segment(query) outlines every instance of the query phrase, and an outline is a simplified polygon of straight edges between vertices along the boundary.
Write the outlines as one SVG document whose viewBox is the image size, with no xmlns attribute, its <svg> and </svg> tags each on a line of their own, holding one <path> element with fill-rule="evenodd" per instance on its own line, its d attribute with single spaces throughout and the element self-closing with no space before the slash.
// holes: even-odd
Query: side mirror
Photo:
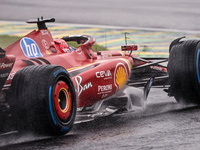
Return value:
<svg viewBox="0 0 200 150">
<path fill-rule="evenodd" d="M 126 46 L 121 46 L 121 50 L 124 51 L 134 51 L 138 49 L 138 46 L 136 45 L 124 45 Z"/>
</svg>

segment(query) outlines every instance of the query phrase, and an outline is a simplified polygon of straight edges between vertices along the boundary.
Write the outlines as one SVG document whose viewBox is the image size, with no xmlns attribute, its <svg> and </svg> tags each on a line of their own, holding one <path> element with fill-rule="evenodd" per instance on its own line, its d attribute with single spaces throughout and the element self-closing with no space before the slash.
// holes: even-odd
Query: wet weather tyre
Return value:
<svg viewBox="0 0 200 150">
<path fill-rule="evenodd" d="M 18 71 L 15 75 L 13 79 L 8 98 L 9 102 L 10 100 L 12 118 L 15 120 L 18 130 L 23 131 L 32 131 L 38 134 L 57 135 L 63 135 L 70 131 L 73 125 L 75 119 L 76 111 L 76 95 L 73 83 L 69 76 L 68 72 L 62 67 L 53 65 L 39 65 L 37 66 L 32 66 L 26 67 Z"/>
<path fill-rule="evenodd" d="M 195 40 L 179 41 L 179 40 L 175 43 L 170 45 L 170 53 L 168 65 L 168 70 L 170 86 L 170 95 L 174 96 L 178 102 L 186 104 L 200 104 L 200 52 L 200 42 L 199 40 Z"/>
</svg>

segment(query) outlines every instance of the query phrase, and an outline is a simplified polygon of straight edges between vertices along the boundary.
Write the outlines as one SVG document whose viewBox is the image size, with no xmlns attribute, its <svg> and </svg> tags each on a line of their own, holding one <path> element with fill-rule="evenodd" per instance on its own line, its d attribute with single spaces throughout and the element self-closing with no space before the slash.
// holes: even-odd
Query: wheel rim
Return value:
<svg viewBox="0 0 200 150">
<path fill-rule="evenodd" d="M 57 116 L 62 120 L 67 120 L 70 115 L 71 110 L 72 106 L 72 102 L 70 89 L 69 88 L 67 84 L 63 81 L 59 81 L 59 83 L 58 81 L 55 88 L 54 97 L 54 103 Z"/>
</svg>

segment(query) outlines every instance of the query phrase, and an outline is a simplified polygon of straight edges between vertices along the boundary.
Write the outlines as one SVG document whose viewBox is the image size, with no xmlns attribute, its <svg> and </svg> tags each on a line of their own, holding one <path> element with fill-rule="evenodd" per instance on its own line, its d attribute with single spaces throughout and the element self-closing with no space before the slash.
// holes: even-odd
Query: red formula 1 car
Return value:
<svg viewBox="0 0 200 150">
<path fill-rule="evenodd" d="M 31 32 L 6 48 L 0 52 L 0 72 L 1 94 L 0 104 L 1 112 L 1 121 L 4 117 L 6 113 L 15 124 L 15 127 L 19 130 L 33 130 L 39 133 L 46 133 L 56 135 L 62 135 L 70 131 L 76 118 L 76 122 L 82 122 L 91 120 L 97 117 L 105 116 L 120 112 L 134 109 L 135 105 L 142 107 L 147 96 L 153 80 L 152 75 L 157 74 L 160 78 L 165 78 L 167 72 L 166 68 L 158 63 L 165 61 L 150 61 L 131 54 L 132 50 L 137 50 L 137 46 L 122 46 L 122 51 L 104 51 L 94 52 L 91 47 L 95 42 L 94 37 L 85 35 L 67 36 L 60 39 L 53 39 L 50 32 L 46 26 L 46 22 L 54 22 L 56 19 L 42 19 L 30 20 L 27 23 L 37 23 L 38 29 Z M 75 48 L 67 44 L 68 41 L 75 41 L 81 45 Z M 144 91 L 135 87 L 143 86 L 147 82 Z M 163 82 L 161 80 L 157 82 Z"/>
</svg>

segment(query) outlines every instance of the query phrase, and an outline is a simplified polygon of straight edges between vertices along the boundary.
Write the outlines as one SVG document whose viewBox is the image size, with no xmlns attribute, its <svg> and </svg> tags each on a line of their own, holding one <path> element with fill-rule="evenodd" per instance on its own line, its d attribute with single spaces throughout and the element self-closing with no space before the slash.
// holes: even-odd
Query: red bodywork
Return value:
<svg viewBox="0 0 200 150">
<path fill-rule="evenodd" d="M 144 61 L 140 61 L 132 58 L 133 56 L 137 58 L 137 56 L 131 55 L 122 51 L 102 51 L 97 53 L 92 50 L 92 46 L 95 42 L 95 37 L 85 36 L 87 40 L 81 45 L 79 47 L 75 48 L 73 52 L 68 53 L 64 53 L 57 48 L 49 30 L 47 29 L 38 29 L 37 31 L 35 30 L 9 46 L 5 50 L 7 55 L 13 55 L 16 57 L 16 61 L 12 70 L 4 87 L 4 88 L 9 87 L 12 81 L 14 75 L 18 70 L 22 68 L 30 65 L 49 64 L 53 64 L 61 66 L 65 68 L 70 73 L 73 83 L 74 83 L 77 96 L 77 107 L 82 107 L 91 105 L 100 100 L 102 100 L 112 95 L 122 88 L 126 82 L 130 75 L 132 66 L 138 66 L 146 63 Z M 165 68 L 160 67 L 161 70 L 166 71 Z"/>
</svg>

